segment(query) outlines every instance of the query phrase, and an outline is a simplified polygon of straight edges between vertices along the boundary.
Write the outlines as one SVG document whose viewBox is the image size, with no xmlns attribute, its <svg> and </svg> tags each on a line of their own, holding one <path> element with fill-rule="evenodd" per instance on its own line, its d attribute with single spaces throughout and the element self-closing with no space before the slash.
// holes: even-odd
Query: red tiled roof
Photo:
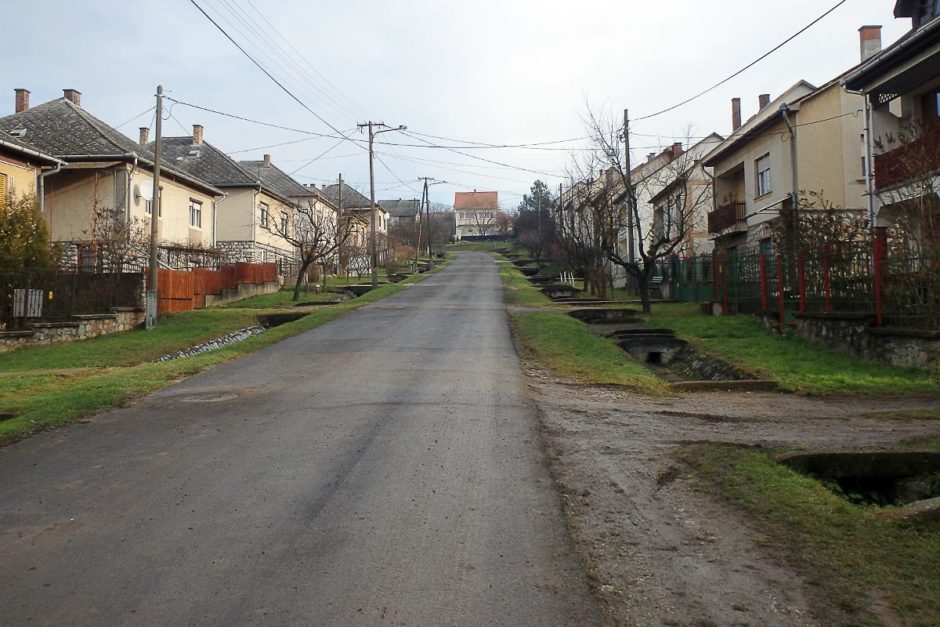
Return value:
<svg viewBox="0 0 940 627">
<path fill-rule="evenodd" d="M 468 209 L 498 209 L 498 192 L 494 191 L 490 192 L 456 192 L 455 197 L 454 206 L 455 210 Z"/>
</svg>

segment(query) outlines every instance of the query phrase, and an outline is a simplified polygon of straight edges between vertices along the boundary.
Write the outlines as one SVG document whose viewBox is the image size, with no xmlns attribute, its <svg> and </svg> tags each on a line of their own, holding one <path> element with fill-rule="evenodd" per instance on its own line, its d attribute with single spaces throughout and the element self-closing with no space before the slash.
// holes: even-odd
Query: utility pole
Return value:
<svg viewBox="0 0 940 627">
<path fill-rule="evenodd" d="M 627 208 L 628 248 L 628 260 L 631 264 L 635 263 L 634 217 L 635 213 L 635 200 L 632 183 L 629 120 L 629 116 L 628 109 L 624 109 L 624 131 L 625 161 L 626 169 L 625 176 L 626 180 Z"/>
<path fill-rule="evenodd" d="M 155 123 L 155 140 L 152 197 L 151 204 L 151 234 L 149 268 L 149 276 L 150 280 L 147 295 L 145 322 L 145 329 L 150 330 L 156 326 L 158 315 L 158 272 L 159 268 L 158 253 L 158 242 L 159 234 L 158 221 L 161 206 L 160 189 L 162 142 L 163 86 L 158 84 L 156 96 Z"/>
<path fill-rule="evenodd" d="M 376 229 L 376 210 L 375 195 L 374 172 L 374 152 L 373 147 L 375 135 L 385 132 L 397 130 L 404 130 L 408 127 L 401 125 L 396 128 L 390 128 L 382 122 L 367 121 L 356 125 L 360 130 L 368 126 L 369 134 L 369 162 L 370 184 L 370 200 L 371 204 L 370 219 L 371 275 L 371 283 L 373 288 L 376 288 L 378 284 L 378 263 Z M 373 129 L 380 126 L 381 130 L 375 130 Z"/>
<path fill-rule="evenodd" d="M 420 241 L 422 233 L 422 216 L 421 214 L 423 202 L 423 197 L 420 206 L 417 199 L 413 199 L 416 212 L 413 218 L 415 234 L 414 257 L 413 272 L 417 273 L 420 250 Z"/>
<path fill-rule="evenodd" d="M 341 172 L 338 177 L 338 202 L 337 225 L 337 270 L 341 273 L 343 269 L 342 250 L 343 241 L 348 234 L 348 231 L 344 222 L 343 211 L 343 176 Z M 346 274 L 348 280 L 348 270 Z"/>
<path fill-rule="evenodd" d="M 427 227 L 427 241 L 428 269 L 433 269 L 433 261 L 431 239 L 432 233 L 430 217 L 430 208 L 429 185 L 445 184 L 446 181 L 437 180 L 432 177 L 424 177 L 417 180 L 423 180 L 422 202 L 425 212 Z"/>
<path fill-rule="evenodd" d="M 542 239 L 541 216 L 541 190 L 537 189 L 538 198 L 537 201 L 537 231 L 538 237 L 539 255 L 540 257 L 542 252 L 543 246 Z"/>
</svg>

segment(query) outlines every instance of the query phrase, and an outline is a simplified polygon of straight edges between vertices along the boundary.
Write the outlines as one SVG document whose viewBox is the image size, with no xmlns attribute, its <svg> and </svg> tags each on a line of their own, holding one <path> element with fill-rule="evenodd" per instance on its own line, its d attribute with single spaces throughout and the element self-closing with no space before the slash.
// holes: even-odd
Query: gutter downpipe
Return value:
<svg viewBox="0 0 940 627">
<path fill-rule="evenodd" d="M 790 109 L 788 103 L 783 103 L 780 108 L 782 116 L 788 128 L 790 137 L 791 149 L 790 147 L 792 175 L 791 203 L 794 214 L 794 226 L 797 233 L 800 234 L 799 205 L 798 162 L 796 139 L 796 128 L 791 123 L 788 116 Z"/>
<path fill-rule="evenodd" d="M 224 192 L 220 195 L 214 197 L 212 221 L 212 248 L 216 247 L 217 243 L 217 221 L 218 205 L 222 203 L 228 197 L 228 193 Z"/>
<path fill-rule="evenodd" d="M 138 156 L 136 152 L 131 152 L 126 155 L 133 158 L 133 163 L 130 174 L 128 178 L 127 186 L 125 196 L 125 218 L 128 224 L 131 222 L 131 200 L 133 185 L 133 177 L 138 168 Z"/>
<path fill-rule="evenodd" d="M 864 104 L 865 128 L 864 127 L 865 149 L 865 179 L 869 221 L 869 228 L 874 230 L 876 217 L 875 204 L 874 179 L 873 140 L 873 108 L 867 93 L 863 90 L 849 90 L 844 81 L 842 85 L 846 93 L 862 96 Z"/>
<path fill-rule="evenodd" d="M 45 172 L 41 172 L 38 178 L 38 193 L 40 214 L 45 214 L 45 187 L 44 182 L 46 177 L 60 172 L 65 162 L 59 161 L 53 169 Z"/>
</svg>

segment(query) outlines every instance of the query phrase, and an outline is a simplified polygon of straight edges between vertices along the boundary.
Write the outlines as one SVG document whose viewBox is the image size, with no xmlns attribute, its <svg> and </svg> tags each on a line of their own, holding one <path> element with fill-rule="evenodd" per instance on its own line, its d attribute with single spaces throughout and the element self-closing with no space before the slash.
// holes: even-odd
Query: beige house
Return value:
<svg viewBox="0 0 940 627">
<path fill-rule="evenodd" d="M 772 102 L 767 94 L 759 97 L 759 111 L 745 123 L 741 123 L 740 100 L 735 98 L 732 103 L 733 133 L 704 159 L 704 165 L 714 170 L 714 208 L 708 215 L 708 231 L 718 249 L 731 251 L 748 249 L 770 252 L 772 244 L 772 226 L 784 210 L 792 207 L 795 200 L 811 192 L 819 194 L 834 207 L 851 211 L 861 211 L 865 204 L 862 98 L 842 90 L 839 77 L 818 88 L 804 81 L 798 82 Z"/>
<path fill-rule="evenodd" d="M 482 192 L 474 191 L 472 192 L 455 192 L 454 210 L 456 229 L 455 238 L 459 241 L 467 237 L 483 237 L 496 235 L 499 210 L 498 192 L 494 191 Z"/>
<path fill-rule="evenodd" d="M 297 257 L 296 250 L 280 234 L 293 219 L 296 204 L 309 195 L 307 190 L 271 164 L 270 154 L 258 162 L 237 162 L 204 139 L 204 127 L 194 124 L 192 136 L 163 138 L 162 145 L 164 159 L 178 169 L 208 182 L 224 191 L 224 197 L 218 204 L 216 247 L 227 254 L 230 261 L 294 263 Z"/>
<path fill-rule="evenodd" d="M 371 267 L 372 204 L 371 200 L 344 182 L 341 194 L 339 184 L 323 185 L 319 191 L 337 207 L 340 208 L 343 219 L 350 230 L 350 234 L 345 247 L 349 254 L 344 254 L 346 266 L 352 268 Z M 389 212 L 377 203 L 374 205 L 375 217 L 376 252 L 378 266 L 383 265 L 388 257 L 388 245 L 387 236 L 391 217 Z"/>
<path fill-rule="evenodd" d="M 0 130 L 64 162 L 62 168 L 44 178 L 42 193 L 43 213 L 48 223 L 53 241 L 75 244 L 66 248 L 66 255 L 81 264 L 102 263 L 102 249 L 87 245 L 98 237 L 95 225 L 106 217 L 128 223 L 130 232 L 139 234 L 137 262 L 142 262 L 150 254 L 143 240 L 150 237 L 151 202 L 146 199 L 152 192 L 154 156 L 149 149 L 134 142 L 81 108 L 80 93 L 72 89 L 65 89 L 64 97 L 33 107 L 29 106 L 28 90 L 17 90 L 15 114 L 0 118 Z M 201 262 L 208 249 L 214 246 L 216 202 L 222 198 L 222 190 L 164 163 L 161 180 L 161 210 L 158 219 L 158 240 L 162 263 L 175 267 Z M 92 247 L 96 258 L 87 257 Z"/>
</svg>

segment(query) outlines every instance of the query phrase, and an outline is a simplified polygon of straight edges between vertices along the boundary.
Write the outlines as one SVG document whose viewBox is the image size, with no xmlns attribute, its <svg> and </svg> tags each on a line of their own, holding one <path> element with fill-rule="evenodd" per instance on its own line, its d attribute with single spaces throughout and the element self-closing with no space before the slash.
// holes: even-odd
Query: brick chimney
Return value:
<svg viewBox="0 0 940 627">
<path fill-rule="evenodd" d="M 15 114 L 29 110 L 29 101 L 30 91 L 24 88 L 15 88 Z"/>
<path fill-rule="evenodd" d="M 268 168 L 266 167 L 270 167 L 271 163 L 271 155 L 269 154 L 264 154 L 263 157 L 263 167 Z"/>
<path fill-rule="evenodd" d="M 761 110 L 770 104 L 771 99 L 769 94 L 759 94 L 759 110 Z"/>
<path fill-rule="evenodd" d="M 860 42 L 860 58 L 862 63 L 880 51 L 882 46 L 881 39 L 881 31 L 882 27 L 879 25 L 866 25 L 859 28 Z"/>
<path fill-rule="evenodd" d="M 683 154 L 683 147 L 681 142 L 675 142 L 672 146 L 672 159 L 675 159 L 679 157 Z"/>
<path fill-rule="evenodd" d="M 736 97 L 732 99 L 732 131 L 736 131 L 742 125 L 741 108 L 741 99 Z"/>
<path fill-rule="evenodd" d="M 149 127 L 139 127 L 139 145 L 146 145 L 149 141 Z"/>
<path fill-rule="evenodd" d="M 77 106 L 81 108 L 81 93 L 77 90 L 71 88 L 63 89 L 63 94 L 64 98 L 68 100 Z"/>
<path fill-rule="evenodd" d="M 203 141 L 203 136 L 204 126 L 197 124 L 193 124 L 193 145 L 201 145 Z"/>
</svg>

